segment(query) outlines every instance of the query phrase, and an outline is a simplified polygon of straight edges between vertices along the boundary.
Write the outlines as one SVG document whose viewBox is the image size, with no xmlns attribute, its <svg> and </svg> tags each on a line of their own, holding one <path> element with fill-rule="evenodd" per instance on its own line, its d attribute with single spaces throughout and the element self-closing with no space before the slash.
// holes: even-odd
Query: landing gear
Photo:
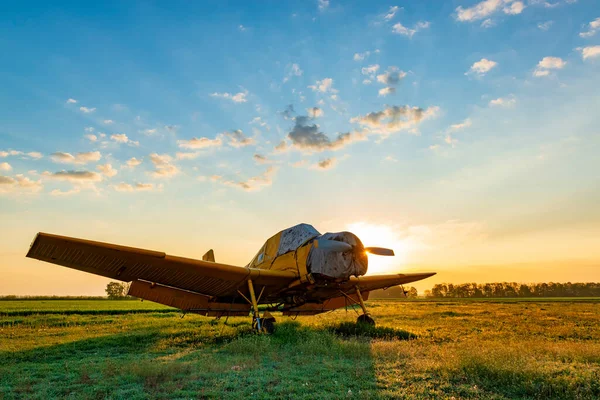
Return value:
<svg viewBox="0 0 600 400">
<path fill-rule="evenodd" d="M 251 280 L 248 280 L 248 287 L 250 295 L 250 302 L 253 308 L 252 311 L 252 327 L 255 331 L 260 332 L 271 334 L 274 332 L 276 320 L 268 311 L 264 312 L 261 318 L 258 307 L 258 302 L 256 298 L 253 284 Z M 259 296 L 259 301 L 262 294 L 262 290 Z M 248 300 L 241 292 L 242 296 Z"/>
<path fill-rule="evenodd" d="M 375 322 L 369 315 L 365 314 L 361 315 L 357 318 L 357 324 L 362 324 L 369 325 L 374 327 L 375 326 Z"/>
<path fill-rule="evenodd" d="M 358 286 L 355 287 L 358 299 L 364 315 L 360 315 L 357 320 L 357 324 L 364 324 L 369 325 L 373 327 L 375 326 L 375 322 L 373 318 L 372 318 L 367 310 L 362 297 L 360 290 Z"/>
<path fill-rule="evenodd" d="M 264 318 L 263 316 L 262 325 L 263 331 L 269 334 L 273 333 L 275 329 L 275 322 L 276 322 L 275 318 L 272 317 L 268 318 Z"/>
</svg>

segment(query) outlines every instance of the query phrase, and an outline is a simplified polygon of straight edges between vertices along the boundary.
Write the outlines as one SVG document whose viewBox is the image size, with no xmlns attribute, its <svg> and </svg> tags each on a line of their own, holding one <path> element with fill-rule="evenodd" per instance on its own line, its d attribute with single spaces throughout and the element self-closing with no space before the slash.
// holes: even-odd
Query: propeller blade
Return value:
<svg viewBox="0 0 600 400">
<path fill-rule="evenodd" d="M 393 250 L 391 249 L 384 248 L 378 247 L 365 247 L 365 251 L 371 254 L 383 256 L 393 256 L 395 255 Z"/>
<path fill-rule="evenodd" d="M 325 251 L 338 252 L 345 252 L 353 250 L 353 246 L 347 243 L 339 241 L 333 240 L 322 239 L 314 240 L 314 247 Z"/>
</svg>

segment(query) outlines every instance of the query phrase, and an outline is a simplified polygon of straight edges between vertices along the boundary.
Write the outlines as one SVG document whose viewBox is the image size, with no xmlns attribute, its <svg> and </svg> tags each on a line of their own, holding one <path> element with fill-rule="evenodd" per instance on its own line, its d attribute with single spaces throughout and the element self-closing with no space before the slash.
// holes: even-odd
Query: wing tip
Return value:
<svg viewBox="0 0 600 400">
<path fill-rule="evenodd" d="M 34 246 L 41 235 L 43 235 L 43 232 L 38 232 L 34 237 L 29 247 L 26 257 L 33 258 L 33 253 L 32 253 Z"/>
</svg>

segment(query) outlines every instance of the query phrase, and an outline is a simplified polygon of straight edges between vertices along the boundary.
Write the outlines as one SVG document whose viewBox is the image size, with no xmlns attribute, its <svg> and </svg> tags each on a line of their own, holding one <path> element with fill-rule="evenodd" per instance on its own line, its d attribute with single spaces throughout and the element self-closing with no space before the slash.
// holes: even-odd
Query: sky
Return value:
<svg viewBox="0 0 600 400">
<path fill-rule="evenodd" d="M 267 238 L 291 225 L 309 223 L 322 233 L 351 230 L 367 245 L 394 248 L 396 258 L 370 257 L 369 274 L 436 271 L 438 275 L 416 285 L 421 291 L 439 282 L 483 282 L 600 281 L 600 8 L 596 0 L 374 1 L 309 0 L 276 2 L 216 1 L 194 2 L 4 2 L 0 7 L 0 193 L 0 294 L 103 295 L 107 279 L 24 258 L 37 231 L 158 250 L 174 255 L 197 258 L 213 247 L 218 262 L 245 266 Z"/>
</svg>

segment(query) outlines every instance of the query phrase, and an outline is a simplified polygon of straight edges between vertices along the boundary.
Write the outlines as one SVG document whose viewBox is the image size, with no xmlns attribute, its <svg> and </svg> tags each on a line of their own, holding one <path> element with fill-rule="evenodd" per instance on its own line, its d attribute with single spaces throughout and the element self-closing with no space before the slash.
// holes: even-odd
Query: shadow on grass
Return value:
<svg viewBox="0 0 600 400">
<path fill-rule="evenodd" d="M 373 339 L 394 340 L 405 340 L 416 339 L 417 335 L 407 331 L 386 327 L 379 327 L 366 324 L 349 322 L 343 322 L 338 324 L 332 325 L 325 327 L 325 330 L 339 336 L 346 337 L 360 337 Z"/>
<path fill-rule="evenodd" d="M 69 360 L 69 359 L 100 358 L 120 357 L 126 354 L 137 353 L 137 354 L 145 352 L 159 340 L 160 336 L 158 331 L 147 331 L 104 336 L 47 346 L 39 347 L 28 350 L 14 352 L 0 351 L 0 364 L 3 365 L 26 362 L 44 363 Z"/>
</svg>

